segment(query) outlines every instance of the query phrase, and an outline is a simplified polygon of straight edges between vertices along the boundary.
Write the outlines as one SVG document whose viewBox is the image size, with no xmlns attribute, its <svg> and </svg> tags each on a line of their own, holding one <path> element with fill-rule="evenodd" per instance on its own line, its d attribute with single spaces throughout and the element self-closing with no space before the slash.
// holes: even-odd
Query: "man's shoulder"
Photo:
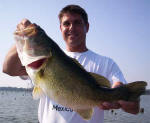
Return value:
<svg viewBox="0 0 150 123">
<path fill-rule="evenodd" d="M 95 52 L 91 50 L 89 50 L 88 53 L 88 55 L 92 58 L 96 60 L 99 60 L 103 62 L 113 62 L 113 59 L 107 56 L 102 55 Z"/>
</svg>

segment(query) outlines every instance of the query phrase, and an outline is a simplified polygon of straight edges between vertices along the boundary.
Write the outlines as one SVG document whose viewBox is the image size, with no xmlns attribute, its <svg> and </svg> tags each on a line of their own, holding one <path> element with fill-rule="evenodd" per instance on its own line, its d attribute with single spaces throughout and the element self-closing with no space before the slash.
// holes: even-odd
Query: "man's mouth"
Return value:
<svg viewBox="0 0 150 123">
<path fill-rule="evenodd" d="M 77 34 L 75 33 L 68 33 L 68 36 L 77 36 Z"/>
<path fill-rule="evenodd" d="M 77 37 L 77 35 L 75 34 L 70 34 L 67 36 L 71 39 L 76 39 Z"/>
<path fill-rule="evenodd" d="M 33 62 L 29 64 L 28 63 L 28 67 L 32 68 L 33 69 L 37 69 L 42 66 L 42 65 L 45 61 L 47 58 L 44 58 Z"/>
</svg>

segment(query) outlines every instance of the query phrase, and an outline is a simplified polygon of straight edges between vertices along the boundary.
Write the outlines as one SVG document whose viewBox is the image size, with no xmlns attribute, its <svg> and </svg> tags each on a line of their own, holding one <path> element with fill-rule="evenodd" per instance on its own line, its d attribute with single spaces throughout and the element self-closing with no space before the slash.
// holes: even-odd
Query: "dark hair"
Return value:
<svg viewBox="0 0 150 123">
<path fill-rule="evenodd" d="M 61 23 L 61 20 L 63 16 L 65 13 L 78 14 L 80 15 L 85 23 L 86 25 L 88 22 L 88 16 L 85 10 L 79 6 L 77 5 L 67 5 L 67 6 L 63 8 L 60 12 L 58 16 Z"/>
</svg>

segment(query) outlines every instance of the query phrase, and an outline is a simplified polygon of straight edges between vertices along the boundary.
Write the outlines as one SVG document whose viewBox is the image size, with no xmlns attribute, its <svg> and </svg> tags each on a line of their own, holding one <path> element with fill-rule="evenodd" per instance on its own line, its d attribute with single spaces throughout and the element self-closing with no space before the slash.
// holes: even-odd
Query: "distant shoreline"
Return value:
<svg viewBox="0 0 150 123">
<path fill-rule="evenodd" d="M 27 91 L 32 92 L 33 88 L 23 88 L 11 87 L 0 87 L 0 91 Z"/>
</svg>

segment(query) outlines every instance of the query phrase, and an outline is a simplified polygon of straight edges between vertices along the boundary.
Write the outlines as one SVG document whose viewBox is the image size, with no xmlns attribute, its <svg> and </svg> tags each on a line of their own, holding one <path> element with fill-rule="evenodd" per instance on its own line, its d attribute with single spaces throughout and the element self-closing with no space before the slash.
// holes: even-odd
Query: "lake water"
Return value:
<svg viewBox="0 0 150 123">
<path fill-rule="evenodd" d="M 114 112 L 110 111 L 105 111 L 105 120 L 104 118 L 105 123 L 150 123 L 150 96 L 141 96 L 141 103 L 140 101 L 141 108 L 144 108 L 144 112 L 142 113 L 140 113 L 136 115 L 130 114 L 125 112 L 120 109 L 118 110 L 114 110 Z"/>
<path fill-rule="evenodd" d="M 32 98 L 31 91 L 15 90 L 10 90 L 6 89 L 8 90 L 0 90 L 0 123 L 38 123 L 37 117 L 37 113 L 38 101 L 33 100 Z"/>
<path fill-rule="evenodd" d="M 38 105 L 38 101 L 33 100 L 32 98 L 31 91 L 27 90 L 10 89 L 10 88 L 5 89 L 3 88 L 1 89 L 0 87 L 0 123 L 38 123 L 37 114 Z M 107 111 L 105 111 L 105 117 L 104 119 L 105 123 L 150 123 L 150 97 L 148 96 L 142 96 L 141 101 L 141 107 L 144 108 L 144 113 L 141 113 L 137 115 L 134 115 L 126 113 L 121 110 Z"/>
</svg>

